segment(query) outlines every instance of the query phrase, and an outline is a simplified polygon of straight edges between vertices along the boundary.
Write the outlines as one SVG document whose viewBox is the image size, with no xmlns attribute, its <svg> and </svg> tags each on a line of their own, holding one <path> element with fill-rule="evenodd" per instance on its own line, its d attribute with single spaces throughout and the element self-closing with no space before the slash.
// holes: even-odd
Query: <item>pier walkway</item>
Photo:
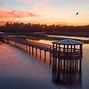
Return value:
<svg viewBox="0 0 89 89">
<path fill-rule="evenodd" d="M 5 41 L 6 42 L 10 44 L 12 44 L 16 46 L 16 45 L 20 46 L 23 45 L 31 47 L 30 46 L 33 48 L 34 48 L 46 51 L 52 52 L 53 50 L 53 46 L 48 44 L 40 43 L 33 40 L 27 41 L 26 39 L 18 38 L 6 38 Z"/>
</svg>

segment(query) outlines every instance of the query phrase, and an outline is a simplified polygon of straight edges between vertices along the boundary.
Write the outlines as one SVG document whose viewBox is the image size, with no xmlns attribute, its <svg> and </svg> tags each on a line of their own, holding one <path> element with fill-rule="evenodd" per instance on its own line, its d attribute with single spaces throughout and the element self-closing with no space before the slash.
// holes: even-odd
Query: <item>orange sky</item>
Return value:
<svg viewBox="0 0 89 89">
<path fill-rule="evenodd" d="M 89 24 L 89 0 L 81 0 L 83 1 L 79 0 L 7 0 L 9 1 L 5 0 L 0 0 L 0 23 L 3 24 L 1 23 L 6 23 L 7 21 L 18 22 L 22 22 L 27 23 L 25 22 L 32 23 L 49 24 L 57 24 L 61 23 L 74 25 L 85 25 Z M 77 15 L 75 15 L 78 10 L 79 14 Z"/>
</svg>

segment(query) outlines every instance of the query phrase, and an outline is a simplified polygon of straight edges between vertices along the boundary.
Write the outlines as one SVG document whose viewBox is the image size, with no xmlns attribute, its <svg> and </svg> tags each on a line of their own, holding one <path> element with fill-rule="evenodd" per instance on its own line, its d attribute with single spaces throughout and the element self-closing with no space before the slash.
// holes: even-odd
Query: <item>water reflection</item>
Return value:
<svg viewBox="0 0 89 89">
<path fill-rule="evenodd" d="M 50 52 L 42 50 L 35 48 L 30 47 L 28 48 L 29 50 L 29 54 L 35 58 L 36 58 L 42 61 L 46 64 L 51 64 L 52 54 Z"/>
<path fill-rule="evenodd" d="M 53 58 L 51 54 L 51 57 L 49 52 L 46 52 L 46 57 L 43 56 L 45 55 L 44 51 L 37 49 L 37 53 L 36 55 L 36 50 L 34 47 L 34 53 L 32 54 L 32 48 L 31 47 L 29 51 L 29 47 L 27 48 L 28 50 L 28 54 L 32 55 L 34 56 L 34 60 L 33 57 L 29 56 L 23 52 L 15 48 L 5 45 L 0 45 L 4 47 L 0 47 L 1 51 L 0 52 L 1 57 L 0 60 L 0 89 L 25 89 L 25 88 L 29 89 L 76 89 L 83 89 L 84 86 L 84 89 L 88 89 L 89 83 L 89 67 L 88 62 L 89 64 L 88 55 L 89 50 L 86 48 L 89 48 L 89 47 L 88 43 L 87 45 L 84 45 L 84 49 L 83 72 L 83 83 L 82 80 L 82 73 L 78 72 L 71 72 L 73 73 L 67 72 L 69 73 L 59 72 L 57 71 L 52 69 L 52 76 L 51 74 L 51 70 L 49 74 L 48 66 L 45 70 L 43 66 L 45 64 L 52 64 L 52 60 Z M 41 62 L 37 62 L 37 59 L 43 62 L 42 63 L 41 65 Z M 55 88 L 54 85 L 54 84 L 58 86 L 58 87 Z M 52 79 L 52 84 L 51 82 Z M 8 55 L 8 59 L 7 57 Z M 50 60 L 51 58 L 51 62 Z M 10 85 L 10 88 L 9 87 Z"/>
<path fill-rule="evenodd" d="M 79 72 L 74 72 L 76 73 L 72 72 L 73 73 L 67 72 L 69 73 L 54 71 L 56 70 L 52 70 L 52 79 L 53 83 L 58 84 L 56 85 L 60 85 L 66 87 L 71 87 L 75 88 L 76 87 L 80 89 L 80 88 L 82 85 L 82 79 L 81 81 L 82 77 L 82 74 Z"/>
<path fill-rule="evenodd" d="M 55 37 L 68 38 L 76 39 L 83 40 L 89 40 L 89 37 L 82 37 L 70 36 L 63 36 L 51 35 L 47 35 L 50 37 Z"/>
<path fill-rule="evenodd" d="M 18 50 L 20 49 L 6 44 L 4 44 L 0 46 L 0 89 L 56 89 L 58 88 L 54 86 L 51 82 L 51 70 L 48 66 L 44 66 L 44 63 L 39 60 L 37 60 L 37 58 L 32 57 L 25 52 L 21 50 Z"/>
</svg>

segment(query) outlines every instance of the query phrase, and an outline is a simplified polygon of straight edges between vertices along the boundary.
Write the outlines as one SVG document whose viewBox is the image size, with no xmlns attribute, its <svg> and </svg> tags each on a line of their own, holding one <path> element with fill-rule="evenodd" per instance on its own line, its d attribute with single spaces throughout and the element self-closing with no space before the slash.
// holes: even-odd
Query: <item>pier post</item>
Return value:
<svg viewBox="0 0 89 89">
<path fill-rule="evenodd" d="M 29 44 L 29 54 L 31 54 L 31 49 Z"/>
<path fill-rule="evenodd" d="M 32 45 L 32 55 L 34 55 L 34 47 Z"/>
<path fill-rule="evenodd" d="M 52 62 L 52 54 L 53 53 L 49 52 L 49 57 L 50 63 L 49 63 L 51 66 Z"/>
<path fill-rule="evenodd" d="M 44 49 L 44 62 L 46 62 L 46 51 Z"/>
<path fill-rule="evenodd" d="M 36 50 L 36 58 L 37 56 L 37 48 L 35 48 Z"/>
<path fill-rule="evenodd" d="M 41 49 L 39 49 L 40 53 L 40 60 L 41 58 Z"/>
</svg>

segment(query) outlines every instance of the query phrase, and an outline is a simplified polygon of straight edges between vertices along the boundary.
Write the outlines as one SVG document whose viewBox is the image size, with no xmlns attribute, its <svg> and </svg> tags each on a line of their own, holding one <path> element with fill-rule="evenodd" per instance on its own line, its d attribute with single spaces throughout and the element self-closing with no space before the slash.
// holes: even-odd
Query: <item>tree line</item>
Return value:
<svg viewBox="0 0 89 89">
<path fill-rule="evenodd" d="M 46 25 L 39 24 L 35 24 L 27 23 L 28 24 L 20 23 L 11 23 L 7 22 L 5 25 L 1 26 L 0 27 L 0 32 L 11 33 L 30 33 L 39 32 L 43 32 L 47 34 L 58 35 L 67 35 L 72 36 L 70 35 L 79 36 L 84 36 L 89 37 L 89 25 L 81 26 L 75 26 L 61 25 L 60 24 L 58 25 L 52 24 L 54 25 L 48 25 L 44 24 Z"/>
</svg>

